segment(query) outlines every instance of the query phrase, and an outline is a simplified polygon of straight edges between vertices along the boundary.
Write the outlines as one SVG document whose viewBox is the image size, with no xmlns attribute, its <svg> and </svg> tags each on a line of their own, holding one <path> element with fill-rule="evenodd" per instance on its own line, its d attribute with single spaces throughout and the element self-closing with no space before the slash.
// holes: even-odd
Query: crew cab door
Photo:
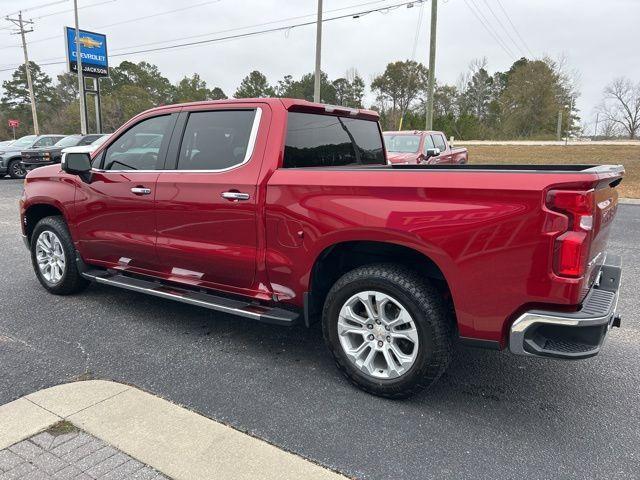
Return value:
<svg viewBox="0 0 640 480">
<path fill-rule="evenodd" d="M 256 270 L 258 247 L 258 214 L 257 187 L 270 113 L 266 105 L 222 105 L 185 108 L 177 124 L 167 159 L 166 170 L 159 175 L 156 188 L 157 242 L 158 255 L 163 267 L 163 272 L 176 280 L 213 288 L 249 289 L 252 285 Z"/>
<path fill-rule="evenodd" d="M 156 224 L 154 205 L 156 194 L 156 183 L 159 172 L 158 167 L 163 164 L 172 131 L 178 113 L 152 116 L 141 120 L 116 137 L 99 156 L 95 158 L 90 182 L 79 182 L 76 192 L 75 210 L 77 219 L 75 236 L 78 240 L 78 247 L 83 259 L 106 266 L 116 266 L 154 271 L 158 269 L 158 259 L 155 248 Z"/>
</svg>

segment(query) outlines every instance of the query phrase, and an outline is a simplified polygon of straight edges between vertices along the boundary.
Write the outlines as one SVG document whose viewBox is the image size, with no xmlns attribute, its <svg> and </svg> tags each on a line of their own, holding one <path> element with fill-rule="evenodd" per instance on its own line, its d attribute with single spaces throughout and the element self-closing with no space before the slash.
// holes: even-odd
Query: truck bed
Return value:
<svg viewBox="0 0 640 480">
<path fill-rule="evenodd" d="M 577 172 L 602 174 L 606 173 L 613 174 L 624 171 L 624 167 L 620 165 L 601 165 L 579 164 L 568 164 L 564 165 L 550 164 L 474 164 L 452 165 L 440 165 L 436 164 L 420 165 L 397 164 L 378 168 L 391 168 L 395 170 L 445 170 L 482 171 L 527 172 L 534 172 L 575 173 Z"/>
</svg>

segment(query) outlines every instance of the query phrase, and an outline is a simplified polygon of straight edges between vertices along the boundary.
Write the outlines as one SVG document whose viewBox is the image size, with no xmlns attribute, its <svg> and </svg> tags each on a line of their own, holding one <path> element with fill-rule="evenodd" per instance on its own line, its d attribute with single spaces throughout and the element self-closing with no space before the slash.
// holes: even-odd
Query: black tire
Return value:
<svg viewBox="0 0 640 480">
<path fill-rule="evenodd" d="M 7 169 L 9 176 L 14 179 L 22 179 L 26 177 L 27 171 L 25 167 L 21 163 L 21 159 L 14 159 L 9 162 Z"/>
<path fill-rule="evenodd" d="M 76 293 L 85 289 L 90 282 L 80 275 L 76 261 L 78 255 L 65 222 L 63 218 L 59 216 L 50 216 L 42 219 L 37 223 L 31 236 L 30 245 L 32 264 L 37 277 L 44 288 L 53 294 L 60 295 L 67 295 Z M 37 240 L 44 231 L 49 231 L 54 233 L 60 241 L 65 258 L 65 266 L 63 270 L 62 278 L 57 282 L 52 283 L 45 278 L 40 270 L 36 257 L 36 248 Z"/>
<path fill-rule="evenodd" d="M 372 394 L 388 398 L 397 399 L 409 397 L 430 386 L 442 375 L 448 366 L 452 357 L 454 323 L 441 294 L 428 281 L 404 266 L 392 264 L 373 264 L 352 270 L 341 277 L 333 286 L 329 292 L 324 305 L 322 322 L 324 339 L 333 355 L 339 370 L 354 384 L 363 390 Z M 338 319 L 340 310 L 346 301 L 357 293 L 365 290 L 375 290 L 391 296 L 399 301 L 412 317 L 418 334 L 418 351 L 413 365 L 401 376 L 391 379 L 376 378 L 363 372 L 351 362 L 341 346 L 338 334 Z"/>
</svg>

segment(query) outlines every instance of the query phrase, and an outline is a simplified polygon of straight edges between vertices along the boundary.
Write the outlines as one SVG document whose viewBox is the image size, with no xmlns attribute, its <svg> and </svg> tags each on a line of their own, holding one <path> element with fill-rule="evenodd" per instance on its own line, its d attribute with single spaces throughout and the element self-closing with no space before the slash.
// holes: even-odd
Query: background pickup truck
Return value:
<svg viewBox="0 0 640 480">
<path fill-rule="evenodd" d="M 384 133 L 384 138 L 388 160 L 393 164 L 466 164 L 468 160 L 468 153 L 466 148 L 453 148 L 448 142 L 444 133 L 439 131 L 388 131 Z"/>
<path fill-rule="evenodd" d="M 388 165 L 376 113 L 286 99 L 244 99 L 166 106 L 144 112 L 125 124 L 91 157 L 85 153 L 65 153 L 62 164 L 38 168 L 28 174 L 21 203 L 21 223 L 37 277 L 46 290 L 57 295 L 79 292 L 90 280 L 278 325 L 321 323 L 326 342 L 343 374 L 365 391 L 393 398 L 405 397 L 433 383 L 447 368 L 455 341 L 494 349 L 508 348 L 515 354 L 576 359 L 596 355 L 610 327 L 620 324 L 615 312 L 621 268 L 617 257 L 606 253 L 607 237 L 616 212 L 617 192 L 624 169 L 614 166 Z"/>
</svg>

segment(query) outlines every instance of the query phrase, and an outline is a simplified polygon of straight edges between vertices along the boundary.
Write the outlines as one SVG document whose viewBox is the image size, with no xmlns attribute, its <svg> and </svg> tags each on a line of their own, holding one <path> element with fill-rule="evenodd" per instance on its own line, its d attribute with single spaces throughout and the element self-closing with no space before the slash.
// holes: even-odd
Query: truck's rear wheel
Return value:
<svg viewBox="0 0 640 480">
<path fill-rule="evenodd" d="M 54 294 L 63 295 L 75 293 L 84 289 L 89 283 L 79 272 L 76 263 L 76 257 L 77 253 L 65 222 L 60 216 L 52 216 L 41 219 L 36 225 L 31 236 L 31 254 L 33 267 L 38 279 L 45 289 Z"/>
<path fill-rule="evenodd" d="M 348 379 L 367 392 L 390 398 L 403 398 L 414 394 L 435 382 L 448 366 L 452 351 L 452 323 L 440 293 L 424 279 L 405 267 L 391 264 L 377 264 L 362 267 L 348 272 L 335 283 L 328 294 L 323 311 L 323 330 L 325 339 L 340 369 Z"/>
</svg>

